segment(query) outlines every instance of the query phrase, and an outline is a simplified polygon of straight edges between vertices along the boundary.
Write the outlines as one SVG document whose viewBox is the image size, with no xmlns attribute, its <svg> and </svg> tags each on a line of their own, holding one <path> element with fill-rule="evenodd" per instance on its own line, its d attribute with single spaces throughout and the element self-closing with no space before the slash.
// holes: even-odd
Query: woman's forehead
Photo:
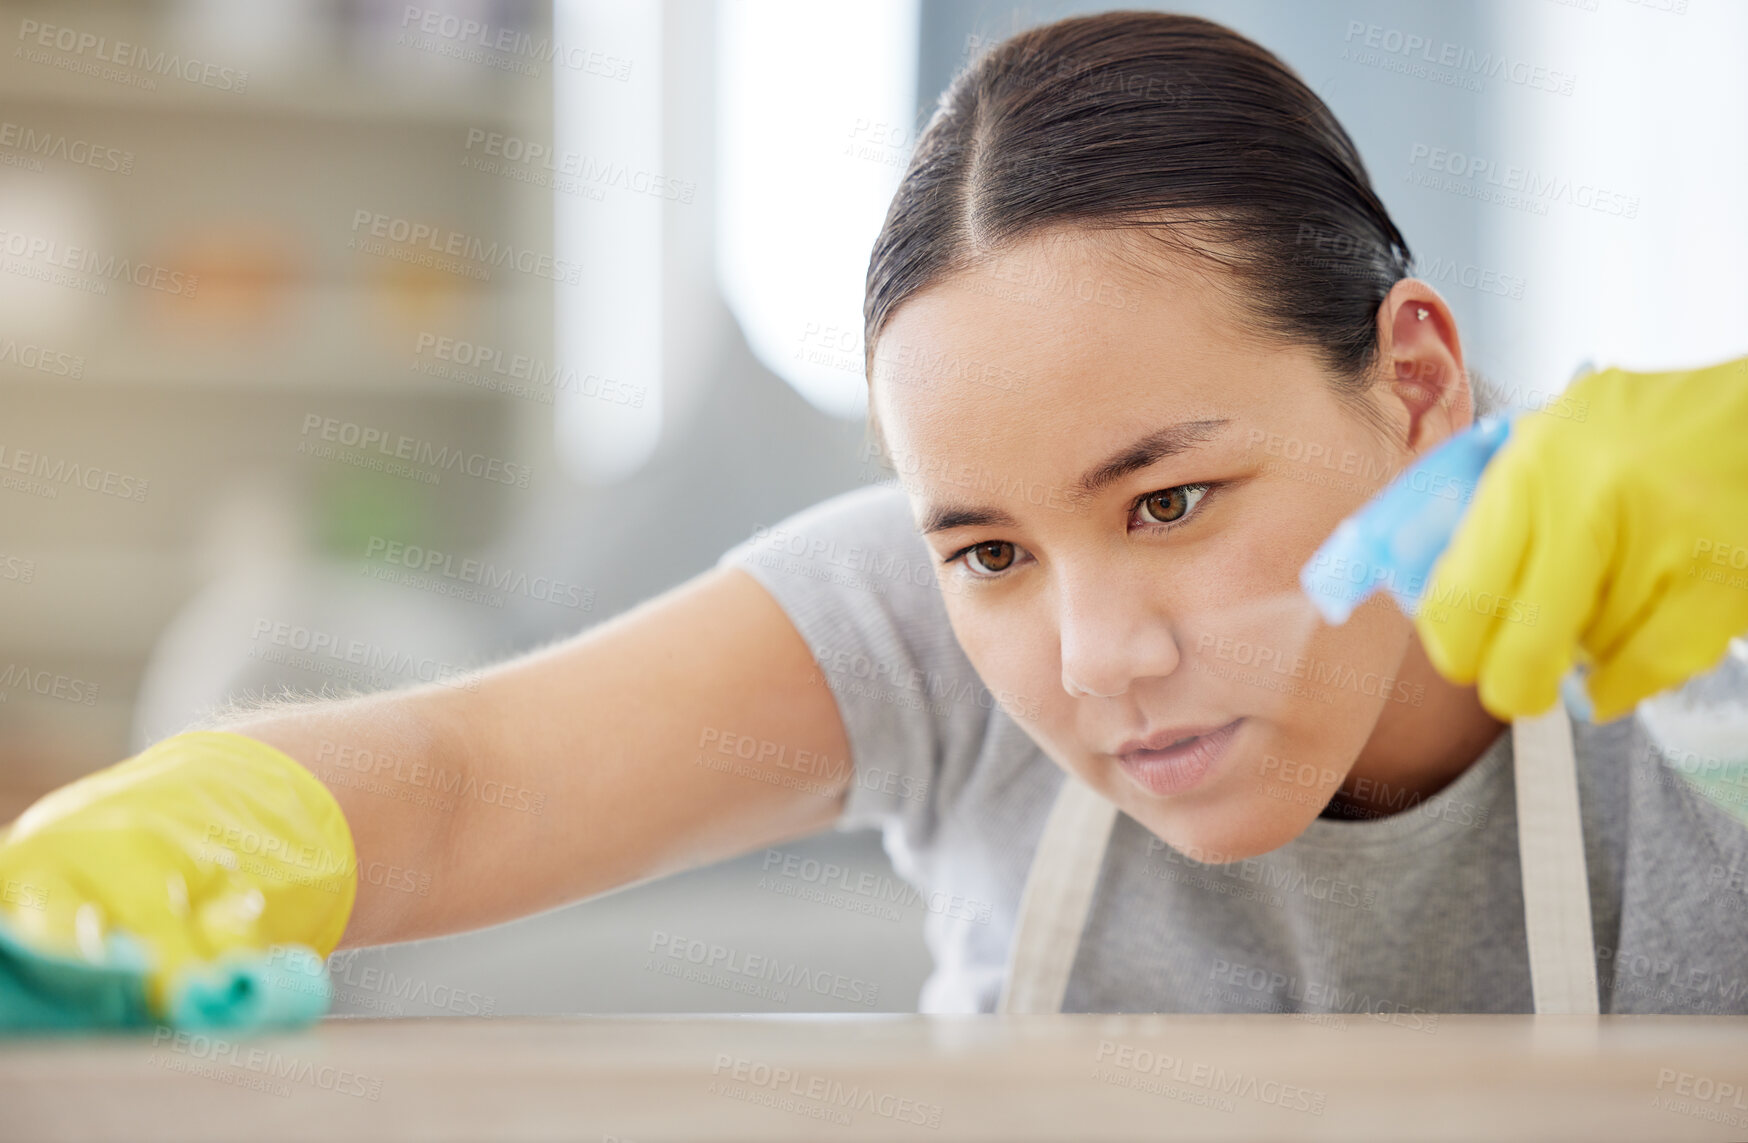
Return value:
<svg viewBox="0 0 1748 1143">
<path fill-rule="evenodd" d="M 1236 326 L 1206 294 L 1157 281 L 1112 297 L 1108 304 L 989 293 L 963 277 L 911 299 L 894 315 L 872 353 L 870 408 L 887 443 L 902 445 L 919 434 L 1020 431 L 1133 413 L 1161 419 L 1176 411 L 1193 420 L 1216 401 L 1242 404 L 1278 374 L 1280 352 Z"/>
<path fill-rule="evenodd" d="M 1168 250 L 1139 233 L 1074 228 L 1045 231 L 992 252 L 916 291 L 895 309 L 872 347 L 870 378 L 877 390 L 882 381 L 913 384 L 961 378 L 999 391 L 1024 387 L 1018 371 L 1074 372 L 1084 364 L 1133 355 L 1179 359 L 1216 356 L 1224 349 L 1255 342 L 1231 296 L 1231 286 L 1199 261 Z"/>
</svg>

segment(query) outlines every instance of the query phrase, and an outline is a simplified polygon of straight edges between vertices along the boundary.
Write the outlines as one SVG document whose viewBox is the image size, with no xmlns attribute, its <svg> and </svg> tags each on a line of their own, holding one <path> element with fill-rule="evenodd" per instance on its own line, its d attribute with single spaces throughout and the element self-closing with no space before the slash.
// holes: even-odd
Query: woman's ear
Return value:
<svg viewBox="0 0 1748 1143">
<path fill-rule="evenodd" d="M 1407 414 L 1406 448 L 1419 453 L 1467 427 L 1473 420 L 1473 403 L 1454 319 L 1449 309 L 1435 289 L 1421 280 L 1409 278 L 1396 282 L 1380 306 L 1377 319 L 1380 354 L 1388 400 Z"/>
</svg>

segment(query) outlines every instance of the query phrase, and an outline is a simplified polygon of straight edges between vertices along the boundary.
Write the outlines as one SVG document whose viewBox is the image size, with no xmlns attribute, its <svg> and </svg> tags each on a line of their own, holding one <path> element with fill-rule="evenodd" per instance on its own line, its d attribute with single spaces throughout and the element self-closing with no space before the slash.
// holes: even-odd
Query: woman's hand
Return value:
<svg viewBox="0 0 1748 1143">
<path fill-rule="evenodd" d="M 1483 471 L 1470 508 L 1433 570 L 1414 621 L 1431 663 L 1453 682 L 1477 685 L 1480 701 L 1496 718 L 1509 719 L 1543 713 L 1558 700 L 1560 680 L 1575 661 L 1589 667 L 1587 686 L 1598 722 L 1625 716 L 1639 701 L 1712 668 L 1733 638 L 1748 631 L 1748 357 L 1701 369 L 1654 373 L 1609 369 L 1577 379 L 1554 407 L 1517 418 L 1509 439 Z"/>
<path fill-rule="evenodd" d="M 160 1021 L 189 1027 L 240 1026 L 311 1020 L 325 1012 L 329 997 L 323 962 L 345 930 L 357 888 L 356 859 L 346 820 L 334 798 L 316 778 L 280 751 L 240 734 L 203 730 L 174 736 L 125 761 L 56 790 L 27 809 L 0 846 L 0 1028 L 138 1026 Z"/>
</svg>

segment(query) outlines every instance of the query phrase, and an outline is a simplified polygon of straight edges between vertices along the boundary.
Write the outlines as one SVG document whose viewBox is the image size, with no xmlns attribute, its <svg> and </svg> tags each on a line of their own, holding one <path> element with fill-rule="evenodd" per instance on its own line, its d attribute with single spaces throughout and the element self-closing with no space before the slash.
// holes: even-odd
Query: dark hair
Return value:
<svg viewBox="0 0 1748 1143">
<path fill-rule="evenodd" d="M 1045 228 L 1073 224 L 1102 229 L 1138 227 L 1176 249 L 1216 263 L 1227 272 L 1258 333 L 1317 351 L 1343 397 L 1356 398 L 1368 388 L 1377 350 L 1376 312 L 1393 283 L 1410 274 L 1412 254 L 1372 187 L 1355 145 L 1321 99 L 1272 53 L 1228 28 L 1196 16 L 1118 10 L 1042 25 L 998 43 L 954 79 L 920 137 L 875 244 L 867 273 L 864 342 L 870 380 L 877 339 L 897 306 L 919 290 Z"/>
</svg>

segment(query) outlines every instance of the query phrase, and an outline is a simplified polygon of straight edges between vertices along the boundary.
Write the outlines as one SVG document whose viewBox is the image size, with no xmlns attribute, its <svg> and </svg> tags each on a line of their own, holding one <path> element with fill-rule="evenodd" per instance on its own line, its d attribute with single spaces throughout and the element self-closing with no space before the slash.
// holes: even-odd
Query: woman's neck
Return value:
<svg viewBox="0 0 1748 1143">
<path fill-rule="evenodd" d="M 1474 687 L 1454 684 L 1439 675 L 1427 658 L 1417 636 L 1411 635 L 1398 678 L 1423 697 L 1419 706 L 1390 700 L 1338 793 L 1323 813 L 1324 817 L 1349 819 L 1385 817 L 1411 808 L 1438 793 L 1458 777 L 1491 745 L 1507 725 L 1484 710 Z"/>
</svg>

